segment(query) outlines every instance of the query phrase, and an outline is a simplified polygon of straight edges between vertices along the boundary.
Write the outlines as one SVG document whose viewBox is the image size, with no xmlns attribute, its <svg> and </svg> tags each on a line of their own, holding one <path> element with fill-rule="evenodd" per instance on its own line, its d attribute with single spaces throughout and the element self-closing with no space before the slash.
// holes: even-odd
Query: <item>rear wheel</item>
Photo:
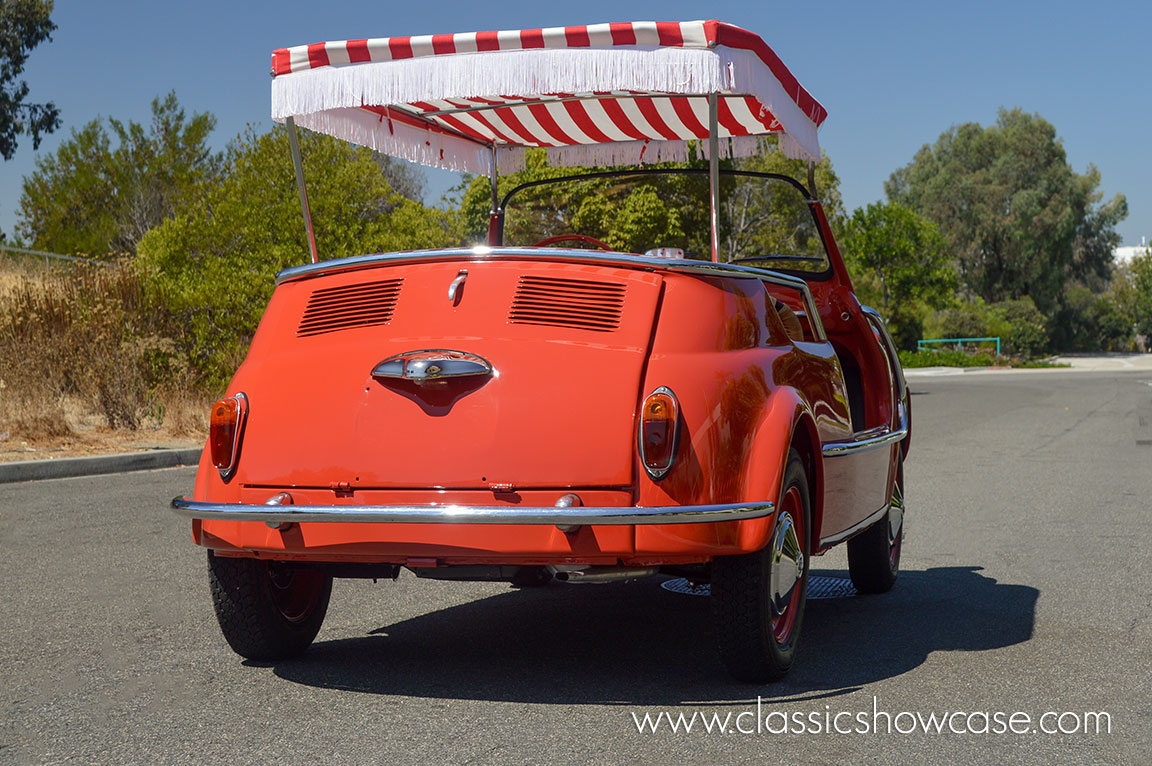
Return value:
<svg viewBox="0 0 1152 766">
<path fill-rule="evenodd" d="M 903 491 L 903 470 L 902 461 L 897 468 L 896 477 L 888 510 L 884 517 L 863 532 L 848 541 L 848 556 L 850 576 L 855 587 L 860 593 L 872 594 L 888 592 L 897 581 L 903 536 L 905 505 Z"/>
<path fill-rule="evenodd" d="M 719 557 L 713 562 L 711 592 L 714 625 L 721 659 L 732 676 L 741 681 L 760 683 L 778 679 L 790 670 L 797 648 L 806 602 L 809 561 L 810 502 L 806 476 L 800 456 L 795 450 L 790 450 L 774 527 L 767 546 L 761 551 L 744 555 Z"/>
<path fill-rule="evenodd" d="M 249 558 L 220 557 L 208 551 L 208 566 L 214 609 L 224 637 L 235 652 L 246 658 L 259 661 L 275 661 L 299 655 L 312 643 L 324 619 L 331 594 L 332 578 L 320 572 L 287 567 L 278 563 Z"/>
</svg>

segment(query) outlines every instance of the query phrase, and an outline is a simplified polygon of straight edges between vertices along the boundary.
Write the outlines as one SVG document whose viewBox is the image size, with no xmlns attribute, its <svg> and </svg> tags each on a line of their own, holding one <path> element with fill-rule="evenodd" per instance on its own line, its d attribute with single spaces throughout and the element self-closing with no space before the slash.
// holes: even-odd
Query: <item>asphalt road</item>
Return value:
<svg viewBox="0 0 1152 766">
<path fill-rule="evenodd" d="M 759 688 L 729 682 L 713 654 L 706 598 L 667 592 L 655 582 L 513 591 L 502 585 L 435 583 L 403 575 L 398 582 L 337 581 L 328 620 L 304 659 L 267 666 L 244 662 L 230 652 L 219 634 L 210 605 L 203 551 L 193 546 L 187 525 L 165 510 L 167 500 L 191 487 L 191 468 L 0 486 L 0 579 L 4 583 L 0 646 L 0 762 L 76 762 L 635 763 L 1152 763 L 1152 373 L 1108 373 L 989 374 L 913 378 L 914 444 L 906 469 L 909 512 L 902 578 L 890 595 L 810 601 L 799 662 L 786 682 Z M 889 733 L 744 734 L 638 732 L 631 715 L 755 712 L 757 694 L 768 727 L 779 727 L 780 715 L 852 713 L 884 726 L 872 713 L 1021 712 L 1105 712 L 1111 716 L 1110 734 Z M 843 577 L 846 561 L 838 552 L 816 560 L 818 574 Z M 980 730 L 981 718 L 951 721 Z"/>
</svg>

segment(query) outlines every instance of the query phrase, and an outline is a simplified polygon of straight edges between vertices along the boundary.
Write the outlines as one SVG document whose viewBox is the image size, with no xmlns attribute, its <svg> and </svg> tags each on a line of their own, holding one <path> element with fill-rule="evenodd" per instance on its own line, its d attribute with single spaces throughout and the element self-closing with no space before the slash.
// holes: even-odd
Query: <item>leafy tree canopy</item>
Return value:
<svg viewBox="0 0 1152 766">
<path fill-rule="evenodd" d="M 1105 296 L 1097 295 L 1085 285 L 1075 282 L 1067 287 L 1050 325 L 1053 344 L 1056 348 L 1068 351 L 1126 351 L 1132 335 L 1132 327 L 1116 304 Z"/>
<path fill-rule="evenodd" d="M 1118 267 L 1111 289 L 1111 297 L 1124 321 L 1138 333 L 1152 339 L 1152 248 L 1137 255 L 1128 263 Z"/>
<path fill-rule="evenodd" d="M 894 337 L 902 348 L 912 349 L 922 332 L 921 316 L 926 308 L 940 310 L 952 302 L 957 283 L 946 242 L 935 224 L 923 218 L 910 209 L 896 203 L 874 203 L 855 211 L 845 227 L 842 250 L 862 301 L 877 307 L 888 321 Z"/>
<path fill-rule="evenodd" d="M 166 295 L 173 310 L 181 313 L 190 332 L 187 341 L 194 366 L 205 371 L 209 385 L 222 385 L 240 362 L 274 287 L 274 275 L 281 269 L 306 262 L 309 254 L 285 129 L 278 127 L 261 135 L 250 129 L 228 147 L 222 173 L 202 179 L 180 202 L 173 216 L 143 236 L 138 249 L 138 262 Z M 300 139 L 317 247 L 322 258 L 328 259 L 367 253 L 459 244 L 461 236 L 454 213 L 428 208 L 396 192 L 387 181 L 371 151 L 304 130 Z"/>
<path fill-rule="evenodd" d="M 34 148 L 38 148 L 43 134 L 52 132 L 60 126 L 59 111 L 53 103 L 37 104 L 24 102 L 30 91 L 26 82 L 17 79 L 22 73 L 30 51 L 42 42 L 51 39 L 51 32 L 57 28 L 50 18 L 53 7 L 52 0 L 4 0 L 0 5 L 0 155 L 7 161 L 14 156 L 19 134 L 31 135 Z"/>
<path fill-rule="evenodd" d="M 1120 241 L 1114 227 L 1127 216 L 1127 204 L 1122 194 L 1101 205 L 1100 174 L 1093 165 L 1082 175 L 1072 171 L 1054 127 L 1041 117 L 1016 109 L 1001 110 L 995 124 L 986 128 L 972 122 L 945 131 L 933 146 L 925 145 L 910 164 L 894 172 L 884 186 L 890 200 L 905 205 L 938 224 L 958 261 L 961 282 L 973 293 L 990 302 L 1030 295 L 1041 310 L 1051 314 L 1065 283 L 1076 280 L 1102 288 L 1111 270 L 1111 252 Z"/>
<path fill-rule="evenodd" d="M 710 219 L 707 175 L 660 176 L 613 178 L 545 185 L 516 194 L 505 220 L 505 244 L 531 244 L 548 236 L 576 233 L 594 236 L 620 252 L 642 252 L 653 247 L 678 246 L 696 257 L 710 257 Z M 721 188 L 721 251 L 725 258 L 821 247 L 808 209 L 799 193 L 781 182 L 750 181 L 724 176 Z M 491 201 L 490 183 L 486 177 L 471 177 L 458 187 L 461 216 L 469 242 L 485 241 Z M 516 186 L 533 181 L 564 178 L 608 168 L 569 168 L 548 166 L 544 150 L 528 152 L 526 170 L 499 177 L 499 199 Z M 780 152 L 769 151 L 754 157 L 721 161 L 721 167 L 782 174 L 807 182 L 807 162 L 786 159 Z M 816 167 L 817 188 L 834 227 L 844 220 L 838 180 L 826 156 Z M 707 161 L 698 159 L 683 163 L 663 163 L 646 167 L 707 169 Z"/>
<path fill-rule="evenodd" d="M 215 125 L 215 117 L 201 112 L 188 119 L 173 92 L 164 97 L 152 100 L 152 121 L 147 127 L 131 121 L 107 120 L 117 146 L 99 118 L 72 133 L 53 154 L 36 159 L 36 170 L 23 181 L 17 232 L 33 247 L 54 252 L 102 255 L 112 252 L 134 253 L 143 234 L 169 216 L 194 185 L 217 174 L 221 159 L 208 147 L 208 137 Z"/>
</svg>

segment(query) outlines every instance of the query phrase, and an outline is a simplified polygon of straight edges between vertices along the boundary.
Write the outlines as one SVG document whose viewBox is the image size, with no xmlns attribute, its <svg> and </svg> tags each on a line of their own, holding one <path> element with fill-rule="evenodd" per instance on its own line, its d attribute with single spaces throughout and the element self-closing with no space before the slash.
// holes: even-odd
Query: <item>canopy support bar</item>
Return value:
<svg viewBox="0 0 1152 766">
<path fill-rule="evenodd" d="M 498 206 L 499 202 L 498 195 L 498 179 L 497 156 L 497 148 L 495 142 L 491 146 L 490 190 L 491 192 L 491 205 L 490 214 L 495 215 L 498 211 Z"/>
<path fill-rule="evenodd" d="M 302 164 L 302 160 L 296 127 L 292 116 L 287 116 L 286 123 L 290 148 L 305 225 L 311 260 L 315 264 L 318 260 L 313 227 L 310 214 L 310 210 Z"/>
<path fill-rule="evenodd" d="M 708 100 L 709 108 L 709 167 L 711 230 L 711 256 L 713 262 L 719 262 L 719 190 L 718 143 L 718 97 L 717 93 L 711 93 Z"/>
</svg>

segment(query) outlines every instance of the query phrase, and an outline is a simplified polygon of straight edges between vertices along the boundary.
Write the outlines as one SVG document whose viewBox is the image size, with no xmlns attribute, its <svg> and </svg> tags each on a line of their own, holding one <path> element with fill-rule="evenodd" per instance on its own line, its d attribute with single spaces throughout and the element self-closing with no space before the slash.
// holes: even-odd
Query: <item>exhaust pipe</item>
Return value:
<svg viewBox="0 0 1152 766">
<path fill-rule="evenodd" d="M 604 583 L 631 580 L 656 574 L 660 571 L 657 567 L 628 568 L 624 567 L 591 567 L 584 569 L 566 569 L 553 572 L 555 579 L 563 582 L 578 583 Z"/>
</svg>

